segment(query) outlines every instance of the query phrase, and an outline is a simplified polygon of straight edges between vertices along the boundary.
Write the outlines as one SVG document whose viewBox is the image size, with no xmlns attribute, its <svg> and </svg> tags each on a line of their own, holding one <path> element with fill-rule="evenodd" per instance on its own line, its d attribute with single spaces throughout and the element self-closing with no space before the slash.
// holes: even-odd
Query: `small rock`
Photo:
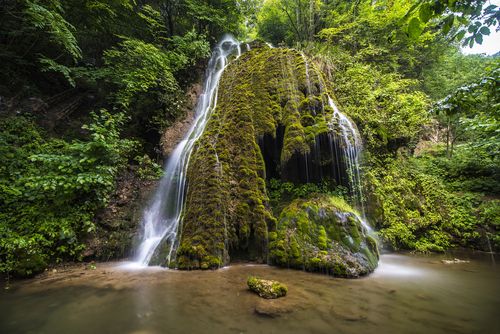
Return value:
<svg viewBox="0 0 500 334">
<path fill-rule="evenodd" d="M 267 317 L 275 318 L 287 313 L 290 313 L 294 310 L 273 300 L 260 300 L 258 304 L 256 305 L 254 310 L 257 315 Z"/>
<path fill-rule="evenodd" d="M 287 292 L 287 287 L 281 283 L 276 281 L 271 280 L 267 280 L 254 277 L 248 277 L 247 284 L 250 290 L 258 294 L 260 297 L 268 299 L 273 299 L 285 296 Z"/>
<path fill-rule="evenodd" d="M 463 263 L 467 263 L 471 262 L 467 260 L 463 260 L 456 258 L 455 259 L 449 260 L 441 260 L 442 263 L 447 264 L 451 264 Z"/>
<path fill-rule="evenodd" d="M 331 314 L 334 316 L 346 321 L 362 321 L 367 319 L 367 316 L 363 314 L 359 313 L 359 310 L 346 309 L 342 307 L 333 308 L 332 306 L 331 310 Z"/>
</svg>

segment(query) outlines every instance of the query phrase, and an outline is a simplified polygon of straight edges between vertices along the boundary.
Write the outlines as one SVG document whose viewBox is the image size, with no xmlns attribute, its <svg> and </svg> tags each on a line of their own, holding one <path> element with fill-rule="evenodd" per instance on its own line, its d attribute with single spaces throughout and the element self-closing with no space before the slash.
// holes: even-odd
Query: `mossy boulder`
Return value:
<svg viewBox="0 0 500 334">
<path fill-rule="evenodd" d="M 318 195 L 311 199 L 297 199 L 283 209 L 276 227 L 276 232 L 270 233 L 270 259 L 272 263 L 281 266 L 314 271 L 324 272 L 335 276 L 346 277 L 356 277 L 370 273 L 376 268 L 379 256 L 375 239 L 369 235 L 359 216 L 345 201 L 340 198 L 324 195 Z"/>
<path fill-rule="evenodd" d="M 261 279 L 256 277 L 248 277 L 247 284 L 250 290 L 256 293 L 261 297 L 267 299 L 273 299 L 285 296 L 288 290 L 285 285 L 277 281 Z"/>
</svg>

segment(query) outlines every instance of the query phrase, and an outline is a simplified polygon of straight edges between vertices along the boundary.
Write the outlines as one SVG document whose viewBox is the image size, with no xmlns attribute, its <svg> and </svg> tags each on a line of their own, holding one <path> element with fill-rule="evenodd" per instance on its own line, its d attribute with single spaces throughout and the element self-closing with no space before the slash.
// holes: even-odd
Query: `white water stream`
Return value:
<svg viewBox="0 0 500 334">
<path fill-rule="evenodd" d="M 165 243 L 167 251 L 166 258 L 161 259 L 162 263 L 168 264 L 174 257 L 178 242 L 180 232 L 186 187 L 186 173 L 191 153 L 196 142 L 202 134 L 209 118 L 217 103 L 217 91 L 220 78 L 227 64 L 229 56 L 235 52 L 238 58 L 241 54 L 240 44 L 232 36 L 225 36 L 214 49 L 208 65 L 203 92 L 199 99 L 193 124 L 183 139 L 171 154 L 166 163 L 163 177 L 150 204 L 144 211 L 141 223 L 142 238 L 136 252 L 134 264 L 138 266 L 146 266 L 150 263 L 153 256 L 160 243 Z"/>
<path fill-rule="evenodd" d="M 360 211 L 361 216 L 355 214 L 369 234 L 373 235 L 373 231 L 365 217 L 364 201 L 362 187 L 360 172 L 360 157 L 362 149 L 362 141 L 356 126 L 348 117 L 339 110 L 331 97 L 327 93 L 328 104 L 333 110 L 330 126 L 331 130 L 334 135 L 329 135 L 330 149 L 332 156 L 332 166 L 335 160 L 338 168 L 339 161 L 334 158 L 334 152 L 339 151 L 333 147 L 339 147 L 343 155 L 343 158 L 346 169 L 349 185 L 354 206 Z M 310 67 L 305 55 L 301 51 L 301 55 L 304 61 L 307 89 L 307 94 L 312 95 L 312 88 L 310 80 Z M 318 74 L 320 82 L 320 89 L 322 92 L 326 85 L 322 81 L 322 76 Z M 319 143 L 316 140 L 316 153 L 320 151 Z M 308 157 L 306 155 L 306 173 L 308 173 L 307 160 Z M 340 140 L 335 141 L 335 137 Z M 311 69 L 315 70 L 314 65 Z"/>
</svg>

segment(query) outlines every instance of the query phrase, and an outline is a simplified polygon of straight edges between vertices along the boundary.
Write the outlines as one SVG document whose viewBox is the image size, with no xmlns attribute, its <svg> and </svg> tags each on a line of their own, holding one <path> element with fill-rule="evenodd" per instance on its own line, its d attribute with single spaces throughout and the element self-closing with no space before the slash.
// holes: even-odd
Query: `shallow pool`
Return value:
<svg viewBox="0 0 500 334">
<path fill-rule="evenodd" d="M 435 256 L 389 254 L 383 255 L 378 269 L 372 275 L 359 279 L 344 279 L 263 265 L 235 265 L 215 271 L 197 271 L 189 272 L 154 268 L 142 269 L 129 266 L 125 263 L 109 263 L 97 264 L 97 270 L 87 269 L 83 266 L 50 272 L 35 279 L 12 283 L 9 290 L 4 290 L 0 296 L 0 333 L 249 333 L 493 333 L 500 333 L 500 270 L 490 254 L 463 253 Z M 288 285 L 288 296 L 277 300 L 264 300 L 247 290 L 246 279 L 251 275 L 278 280 Z M 441 260 L 457 258 L 470 262 L 444 263 Z"/>
</svg>

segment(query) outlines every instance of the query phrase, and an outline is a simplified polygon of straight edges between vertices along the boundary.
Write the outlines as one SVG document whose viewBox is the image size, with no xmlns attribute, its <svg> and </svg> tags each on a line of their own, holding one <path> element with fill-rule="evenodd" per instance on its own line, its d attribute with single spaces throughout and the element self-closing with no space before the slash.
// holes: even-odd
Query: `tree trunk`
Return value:
<svg viewBox="0 0 500 334">
<path fill-rule="evenodd" d="M 447 158 L 450 158 L 450 131 L 451 131 L 450 127 L 450 123 L 449 120 L 447 124 L 446 137 L 446 154 Z"/>
</svg>

